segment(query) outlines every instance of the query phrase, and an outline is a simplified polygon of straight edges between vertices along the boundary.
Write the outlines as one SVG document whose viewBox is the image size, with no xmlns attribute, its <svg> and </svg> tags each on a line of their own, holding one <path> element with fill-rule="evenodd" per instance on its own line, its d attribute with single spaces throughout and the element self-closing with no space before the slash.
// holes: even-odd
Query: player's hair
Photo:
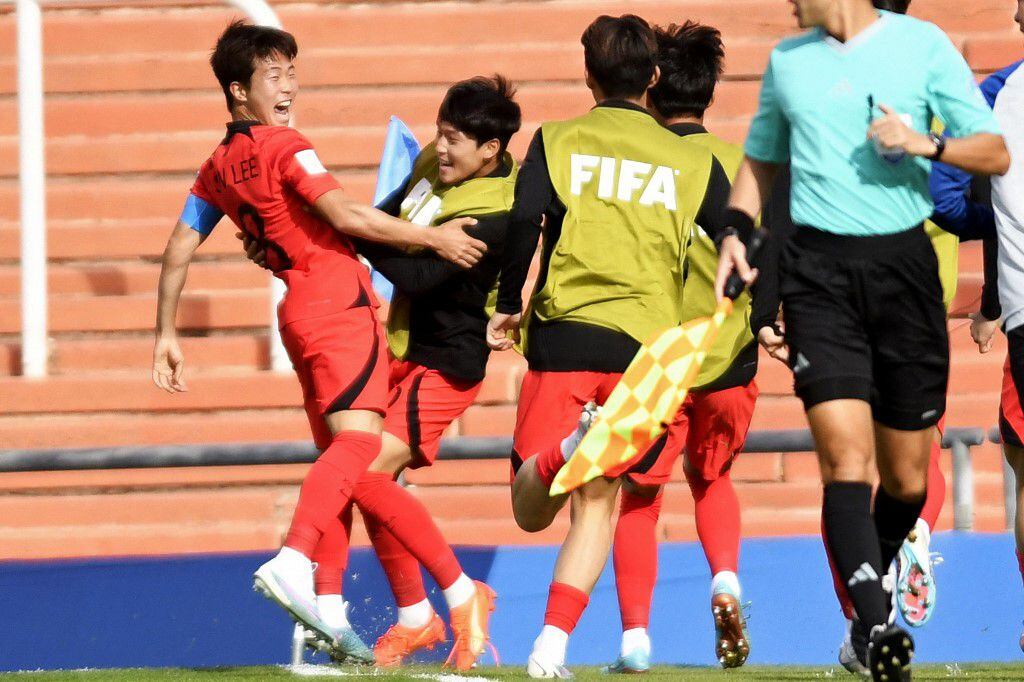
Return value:
<svg viewBox="0 0 1024 682">
<path fill-rule="evenodd" d="M 658 46 L 657 62 L 661 72 L 658 83 L 649 91 L 651 103 L 661 116 L 668 118 L 685 115 L 702 116 L 713 100 L 716 86 L 723 72 L 724 49 L 719 29 L 688 21 L 681 26 L 673 24 L 666 29 L 654 28 Z"/>
<path fill-rule="evenodd" d="M 638 97 L 644 94 L 655 72 L 657 44 L 654 32 L 645 20 L 635 15 L 629 14 L 619 17 L 603 15 L 594 20 L 583 33 L 581 39 L 587 71 L 606 97 Z"/>
<path fill-rule="evenodd" d="M 873 4 L 876 9 L 886 10 L 901 14 L 906 14 L 908 10 L 911 0 L 873 0 Z"/>
<path fill-rule="evenodd" d="M 248 87 L 255 69 L 257 61 L 279 55 L 291 60 L 297 56 L 298 50 L 295 38 L 289 33 L 279 29 L 249 24 L 240 20 L 230 23 L 218 39 L 210 58 L 210 64 L 226 98 L 228 110 L 232 109 L 234 101 L 230 91 L 231 82 L 238 82 Z"/>
<path fill-rule="evenodd" d="M 448 123 L 480 145 L 496 138 L 500 144 L 500 153 L 504 153 L 511 138 L 521 127 L 521 108 L 515 100 L 516 89 L 510 80 L 496 73 L 493 77 L 477 77 L 456 83 L 449 88 L 439 108 L 438 120 Z"/>
</svg>

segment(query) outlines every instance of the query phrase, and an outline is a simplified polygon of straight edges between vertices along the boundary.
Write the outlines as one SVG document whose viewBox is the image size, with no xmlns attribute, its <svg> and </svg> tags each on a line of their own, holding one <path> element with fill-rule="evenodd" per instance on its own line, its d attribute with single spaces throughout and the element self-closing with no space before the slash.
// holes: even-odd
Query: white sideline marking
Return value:
<svg viewBox="0 0 1024 682">
<path fill-rule="evenodd" d="M 309 664 L 303 664 L 299 665 L 294 665 L 284 666 L 285 669 L 298 676 L 305 677 L 341 677 L 350 676 L 357 673 L 349 672 L 333 666 Z"/>
<path fill-rule="evenodd" d="M 298 676 L 305 677 L 343 677 L 357 675 L 375 675 L 377 671 L 371 673 L 347 671 L 334 666 L 310 664 L 302 664 L 297 666 L 284 666 L 285 669 Z M 492 682 L 487 678 L 476 676 L 466 676 L 450 674 L 416 674 L 411 676 L 417 679 L 432 680 L 439 682 Z"/>
</svg>

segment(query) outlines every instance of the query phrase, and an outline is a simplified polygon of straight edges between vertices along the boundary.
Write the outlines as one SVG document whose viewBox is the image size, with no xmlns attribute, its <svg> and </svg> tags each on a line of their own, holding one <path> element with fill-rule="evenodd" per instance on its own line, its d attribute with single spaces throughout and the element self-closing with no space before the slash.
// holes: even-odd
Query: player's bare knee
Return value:
<svg viewBox="0 0 1024 682">
<path fill-rule="evenodd" d="M 413 462 L 413 454 L 408 445 L 395 436 L 387 432 L 382 432 L 382 445 L 380 453 L 368 468 L 368 471 L 397 475 Z"/>
</svg>

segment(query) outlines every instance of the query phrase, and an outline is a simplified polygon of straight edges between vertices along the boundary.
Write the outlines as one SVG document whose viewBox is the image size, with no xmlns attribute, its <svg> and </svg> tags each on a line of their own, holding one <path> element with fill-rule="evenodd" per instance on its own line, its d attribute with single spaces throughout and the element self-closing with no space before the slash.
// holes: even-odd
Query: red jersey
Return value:
<svg viewBox="0 0 1024 682">
<path fill-rule="evenodd" d="M 282 327 L 292 321 L 318 317 L 361 306 L 377 306 L 367 268 L 358 261 L 352 242 L 315 213 L 311 206 L 322 194 L 341 187 L 322 165 L 309 141 L 292 128 L 236 121 L 228 124 L 228 134 L 202 167 L 191 191 L 196 197 L 212 205 L 263 246 L 269 268 L 286 283 L 288 291 L 279 308 L 279 323 Z"/>
</svg>

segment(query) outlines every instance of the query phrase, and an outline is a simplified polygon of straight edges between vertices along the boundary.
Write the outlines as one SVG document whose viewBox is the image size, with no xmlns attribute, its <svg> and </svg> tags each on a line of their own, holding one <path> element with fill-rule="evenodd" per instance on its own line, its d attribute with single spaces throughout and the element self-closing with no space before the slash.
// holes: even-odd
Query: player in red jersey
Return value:
<svg viewBox="0 0 1024 682">
<path fill-rule="evenodd" d="M 711 609 L 716 628 L 715 656 L 724 667 L 743 666 L 750 650 L 740 602 L 741 594 L 738 567 L 741 533 L 740 506 L 730 474 L 734 460 L 745 443 L 757 396 L 757 344 L 750 329 L 751 299 L 746 295 L 739 298 L 697 380 L 671 425 L 628 476 L 623 488 L 613 547 L 615 574 L 623 631 L 619 658 L 605 670 L 612 673 L 637 673 L 649 670 L 651 650 L 648 628 L 658 564 L 656 529 L 660 514 L 664 486 L 670 482 L 676 460 L 682 458 L 684 473 L 692 494 L 697 533 L 711 572 Z M 672 132 L 710 148 L 731 181 L 739 167 L 743 150 L 714 136 L 703 127 L 705 110 L 711 105 L 725 56 L 719 30 L 688 21 L 683 25 L 656 29 L 660 79 L 647 93 L 648 107 L 657 120 Z M 718 254 L 709 235 L 698 230 L 691 238 L 683 278 L 683 321 L 711 315 L 715 306 L 713 286 Z"/>
<path fill-rule="evenodd" d="M 224 214 L 261 245 L 267 254 L 267 265 L 289 288 L 279 308 L 280 333 L 301 382 L 305 403 L 315 405 L 332 437 L 304 480 L 289 532 L 279 553 L 255 572 L 255 586 L 330 646 L 366 660 L 367 651 L 349 627 L 333 628 L 321 618 L 314 596 L 312 557 L 325 530 L 349 511 L 354 485 L 380 451 L 382 424 L 388 390 L 386 346 L 375 311 L 377 307 L 366 268 L 358 262 L 350 236 L 400 246 L 426 247 L 465 268 L 474 265 L 487 246 L 463 232 L 474 220 L 458 219 L 428 231 L 350 200 L 322 164 L 309 141 L 288 126 L 298 87 L 293 60 L 298 52 L 294 38 L 284 31 L 234 22 L 221 34 L 210 61 L 232 116 L 226 136 L 203 165 L 165 250 L 160 280 L 152 379 L 159 387 L 173 394 L 187 389 L 182 376 L 184 359 L 176 337 L 175 320 L 180 295 L 193 254 Z"/>
</svg>

